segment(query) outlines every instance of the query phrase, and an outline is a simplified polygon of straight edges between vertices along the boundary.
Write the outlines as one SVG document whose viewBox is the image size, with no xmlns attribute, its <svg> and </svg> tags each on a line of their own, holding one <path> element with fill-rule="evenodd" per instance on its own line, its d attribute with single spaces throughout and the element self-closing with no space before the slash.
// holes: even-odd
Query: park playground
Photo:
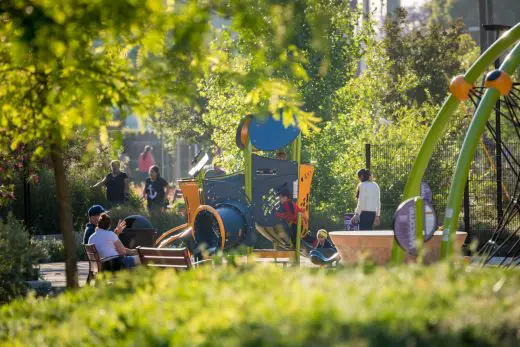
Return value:
<svg viewBox="0 0 520 347">
<path fill-rule="evenodd" d="M 166 2 L 158 0 L 0 1 L 0 166 L 0 346 L 519 346 L 520 338 L 519 290 L 520 238 L 520 4 L 510 0 L 396 0 L 374 1 L 255 0 Z"/>
</svg>

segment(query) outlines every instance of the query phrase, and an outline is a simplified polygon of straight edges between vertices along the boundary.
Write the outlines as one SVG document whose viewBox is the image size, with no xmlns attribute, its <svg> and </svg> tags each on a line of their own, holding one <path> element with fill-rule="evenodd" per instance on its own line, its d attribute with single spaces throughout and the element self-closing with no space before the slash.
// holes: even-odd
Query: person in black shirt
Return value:
<svg viewBox="0 0 520 347">
<path fill-rule="evenodd" d="M 149 170 L 149 178 L 146 179 L 145 184 L 145 188 L 143 192 L 143 198 L 147 198 L 147 206 L 149 211 L 155 211 L 159 210 L 162 211 L 166 205 L 165 198 L 168 192 L 168 182 L 161 177 L 158 166 L 154 165 Z"/>
<path fill-rule="evenodd" d="M 114 160 L 110 162 L 111 168 L 111 173 L 107 174 L 104 178 L 93 186 L 93 188 L 103 184 L 106 188 L 106 193 L 107 199 L 110 203 L 115 205 L 124 203 L 129 193 L 129 179 L 127 174 L 120 171 L 120 161 Z"/>
</svg>

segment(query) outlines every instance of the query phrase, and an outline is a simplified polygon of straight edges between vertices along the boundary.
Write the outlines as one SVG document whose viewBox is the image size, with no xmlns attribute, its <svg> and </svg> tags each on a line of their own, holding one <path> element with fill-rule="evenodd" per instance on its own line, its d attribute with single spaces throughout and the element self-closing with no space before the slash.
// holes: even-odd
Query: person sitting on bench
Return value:
<svg viewBox="0 0 520 347">
<path fill-rule="evenodd" d="M 99 254 L 100 258 L 119 256 L 119 260 L 123 268 L 128 268 L 135 267 L 137 256 L 138 252 L 134 249 L 128 249 L 120 242 L 118 235 L 123 231 L 126 226 L 126 221 L 120 221 L 112 233 L 110 230 L 112 223 L 110 216 L 105 212 L 100 215 L 97 226 L 94 233 L 88 240 L 89 244 L 94 244 Z"/>
</svg>

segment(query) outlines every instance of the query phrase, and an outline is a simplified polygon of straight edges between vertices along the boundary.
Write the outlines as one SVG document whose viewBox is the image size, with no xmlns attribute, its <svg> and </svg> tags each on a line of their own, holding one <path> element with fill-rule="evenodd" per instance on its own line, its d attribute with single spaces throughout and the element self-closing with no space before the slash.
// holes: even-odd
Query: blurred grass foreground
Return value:
<svg viewBox="0 0 520 347">
<path fill-rule="evenodd" d="M 0 308 L 0 344 L 14 346 L 274 346 L 388 346 L 395 345 L 418 346 L 483 346 L 490 345 L 511 346 L 518 345 L 520 338 L 520 277 L 517 270 L 463 268 L 441 264 L 430 267 L 360 268 L 329 271 L 313 269 L 284 269 L 271 266 L 201 268 L 183 273 L 142 269 L 120 274 L 114 279 L 53 298 L 17 300 Z"/>
</svg>

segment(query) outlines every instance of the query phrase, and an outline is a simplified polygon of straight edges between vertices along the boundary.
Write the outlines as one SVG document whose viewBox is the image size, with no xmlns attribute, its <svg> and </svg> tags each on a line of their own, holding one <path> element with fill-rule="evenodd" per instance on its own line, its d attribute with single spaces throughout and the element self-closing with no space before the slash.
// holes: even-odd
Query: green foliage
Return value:
<svg viewBox="0 0 520 347">
<path fill-rule="evenodd" d="M 396 16 L 387 19 L 383 28 L 383 41 L 367 40 L 365 60 L 366 68 L 359 76 L 348 81 L 345 86 L 336 92 L 332 110 L 333 118 L 321 124 L 321 134 L 306 144 L 316 167 L 311 207 L 319 214 L 327 213 L 340 217 L 346 212 L 353 212 L 356 206 L 355 189 L 357 182 L 356 171 L 365 166 L 365 144 L 370 143 L 376 151 L 380 151 L 383 155 L 373 156 L 372 164 L 374 178 L 390 201 L 383 201 L 382 228 L 390 228 L 393 213 L 400 200 L 408 172 L 405 168 L 410 167 L 429 125 L 435 116 L 448 90 L 449 79 L 454 75 L 461 73 L 467 68 L 475 55 L 474 45 L 458 23 L 444 30 L 435 24 L 424 24 L 410 28 L 406 20 L 407 13 L 403 9 L 396 11 Z M 446 138 L 455 141 L 460 137 L 462 127 L 466 126 L 463 112 L 458 112 L 454 126 L 447 130 Z M 446 169 L 446 163 L 454 163 L 454 158 L 438 156 L 440 162 L 431 165 Z M 445 184 L 435 179 L 432 184 Z"/>
<path fill-rule="evenodd" d="M 276 110 L 284 105 L 290 95 L 297 95 L 298 102 L 293 104 L 302 110 L 296 112 L 285 105 L 284 121 L 293 112 L 297 117 L 302 111 L 313 112 L 322 119 L 330 119 L 334 91 L 343 86 L 345 82 L 355 74 L 362 51 L 362 43 L 366 38 L 365 28 L 356 30 L 359 13 L 345 2 L 327 1 L 317 2 L 311 1 L 290 2 L 285 7 L 290 10 L 282 11 L 282 5 L 273 5 L 270 11 L 262 2 L 257 2 L 245 16 L 249 16 L 251 11 L 255 12 L 254 22 L 248 17 L 247 23 L 239 14 L 231 24 L 232 32 L 225 29 L 218 30 L 211 44 L 213 49 L 225 53 L 226 70 L 215 69 L 206 74 L 199 85 L 199 104 L 195 107 L 178 106 L 179 100 L 173 100 L 166 113 L 161 115 L 170 125 L 169 136 L 175 139 L 186 136 L 207 145 L 209 140 L 218 162 L 230 171 L 241 170 L 242 154 L 235 145 L 234 133 L 241 118 L 264 110 L 264 93 L 271 94 L 269 110 L 277 116 Z M 273 23 L 280 22 L 273 33 L 272 23 L 263 23 L 261 29 L 253 30 L 249 27 L 258 21 L 264 21 L 263 11 L 270 12 Z M 260 76 L 268 73 L 270 84 L 252 89 L 252 76 Z M 271 35 L 286 42 L 288 49 L 281 50 L 278 41 L 268 42 Z M 305 132 L 308 127 L 303 118 L 297 119 Z M 237 78 L 229 79 L 230 70 Z M 295 87 L 289 89 L 287 83 Z M 279 31 L 284 30 L 285 37 Z M 243 23 L 245 27 L 236 26 Z"/>
<path fill-rule="evenodd" d="M 445 27 L 438 23 L 422 25 L 409 31 L 408 13 L 401 8 L 396 10 L 394 16 L 387 18 L 383 27 L 384 35 L 382 46 L 389 63 L 385 82 L 394 85 L 406 84 L 406 90 L 404 94 L 399 88 L 389 88 L 381 102 L 393 105 L 403 105 L 413 103 L 420 105 L 427 101 L 433 104 L 440 104 L 446 97 L 450 79 L 458 74 L 462 73 L 478 56 L 478 49 L 469 35 L 465 34 L 465 29 L 462 21 L 457 21 Z"/>
<path fill-rule="evenodd" d="M 259 266 L 251 268 L 203 268 L 180 273 L 142 269 L 122 274 L 115 280 L 46 300 L 31 298 L 0 307 L 0 343 L 7 345 L 99 345 L 128 345 L 151 346 L 165 345 L 186 346 L 331 346 L 355 345 L 386 346 L 392 345 L 437 346 L 513 346 L 519 343 L 519 319 L 515 304 L 520 299 L 518 289 L 520 281 L 517 271 L 494 269 L 458 268 L 442 264 L 430 267 L 363 268 L 339 270 L 332 272 Z"/>
<path fill-rule="evenodd" d="M 32 242 L 41 250 L 42 254 L 41 258 L 39 260 L 40 263 L 57 262 L 65 262 L 65 256 L 63 243 L 61 239 L 48 238 L 42 239 L 35 239 L 33 238 Z M 83 233 L 75 233 L 76 245 L 76 254 L 78 259 L 83 261 L 87 260 L 85 252 L 82 241 L 83 241 Z"/>
<path fill-rule="evenodd" d="M 11 216 L 4 220 L 0 220 L 0 304 L 11 300 L 15 297 L 26 293 L 27 289 L 26 281 L 38 279 L 39 270 L 35 267 L 42 255 L 42 251 L 38 247 L 31 243 L 28 232 L 21 222 L 18 221 Z"/>
</svg>

